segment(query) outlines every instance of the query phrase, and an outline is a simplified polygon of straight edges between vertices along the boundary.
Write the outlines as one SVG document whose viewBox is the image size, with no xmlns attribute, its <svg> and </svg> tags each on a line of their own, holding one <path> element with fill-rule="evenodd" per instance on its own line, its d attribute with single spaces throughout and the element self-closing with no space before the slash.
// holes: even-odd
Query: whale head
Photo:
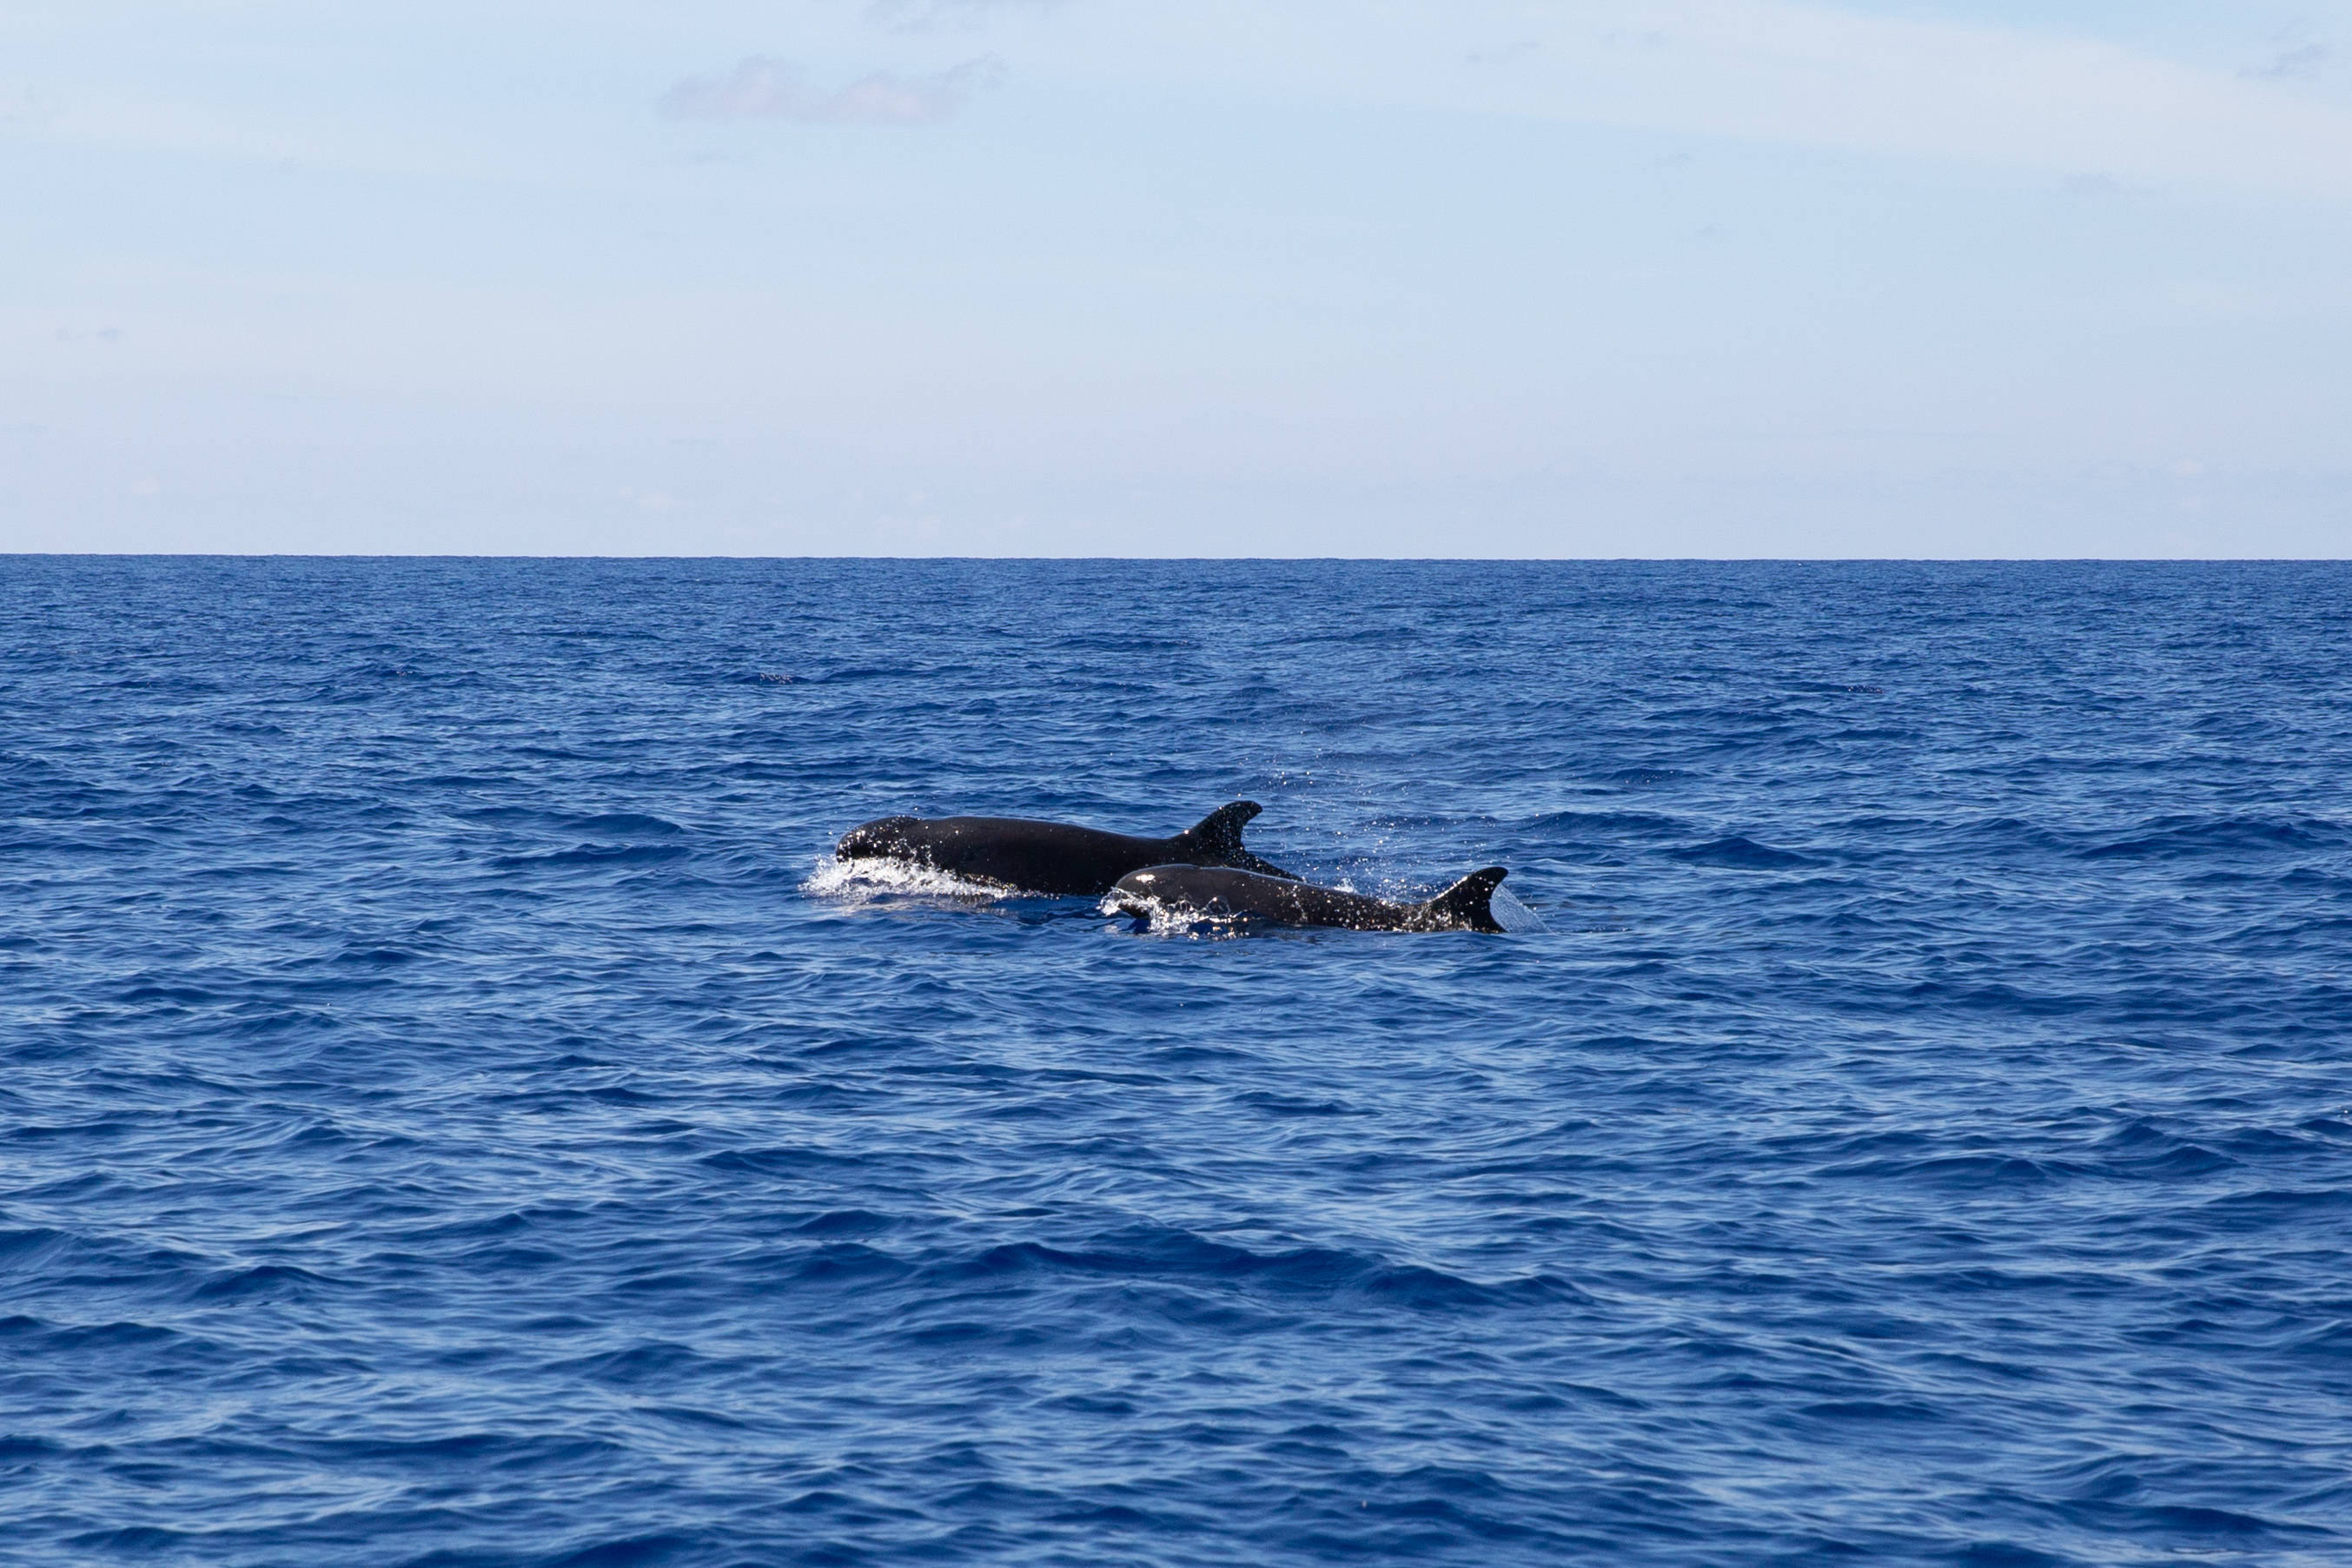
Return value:
<svg viewBox="0 0 2352 1568">
<path fill-rule="evenodd" d="M 1160 884 L 1163 874 L 1160 870 L 1148 869 L 1129 873 L 1119 879 L 1114 887 L 1111 896 L 1118 913 L 1132 918 L 1150 919 L 1161 906 Z"/>
<path fill-rule="evenodd" d="M 874 821 L 853 830 L 840 840 L 835 850 L 836 859 L 844 861 L 869 858 L 912 858 L 915 847 L 907 829 L 919 819 L 902 815 Z"/>
</svg>

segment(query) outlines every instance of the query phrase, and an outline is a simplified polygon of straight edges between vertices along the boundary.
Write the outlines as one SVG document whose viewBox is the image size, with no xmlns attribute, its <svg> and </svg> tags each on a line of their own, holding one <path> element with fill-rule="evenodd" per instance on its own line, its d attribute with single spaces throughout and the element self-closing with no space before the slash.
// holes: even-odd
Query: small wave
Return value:
<svg viewBox="0 0 2352 1568">
<path fill-rule="evenodd" d="M 1914 1180 L 1958 1191 L 1977 1192 L 1996 1188 L 2034 1187 L 2055 1183 L 2078 1173 L 2073 1167 L 2053 1161 L 2041 1161 L 2021 1155 L 1989 1153 L 1940 1155 L 1918 1159 L 1880 1159 L 1827 1167 L 1819 1173 L 1825 1179 L 1857 1178 Z"/>
<path fill-rule="evenodd" d="M 618 812 L 573 819 L 568 825 L 575 831 L 617 836 L 671 836 L 682 833 L 685 830 L 676 823 L 658 817 L 640 813 Z"/>
<path fill-rule="evenodd" d="M 199 1300 L 246 1300 L 289 1291 L 305 1292 L 328 1282 L 311 1270 L 290 1265 L 269 1264 L 218 1270 L 195 1286 L 193 1294 Z"/>
<path fill-rule="evenodd" d="M 793 1228 L 796 1234 L 815 1237 L 838 1237 L 855 1239 L 882 1234 L 897 1228 L 900 1222 L 890 1217 L 862 1209 L 843 1209 L 820 1213 Z"/>
<path fill-rule="evenodd" d="M 690 1346 L 672 1342 L 656 1341 L 554 1363 L 551 1371 L 621 1386 L 663 1383 L 707 1359 Z"/>
<path fill-rule="evenodd" d="M 1542 1273 L 1486 1283 L 1435 1269 L 1349 1249 L 1312 1246 L 1266 1253 L 1215 1241 L 1188 1231 L 1141 1228 L 1098 1238 L 1093 1244 L 1069 1249 L 1030 1241 L 999 1244 L 978 1254 L 933 1263 L 924 1270 L 935 1279 L 961 1282 L 1041 1272 L 1179 1283 L 1237 1286 L 1312 1298 L 1356 1300 L 1433 1312 L 1521 1304 L 1553 1304 L 1590 1301 L 1585 1292 L 1566 1280 Z"/>
<path fill-rule="evenodd" d="M 1672 785 L 1695 776 L 1688 770 L 1673 767 L 1657 766 L 1624 768 L 1602 772 L 1591 776 L 1599 782 L 1632 789 L 1655 788 Z"/>
<path fill-rule="evenodd" d="M 1812 857 L 1764 844 L 1743 836 L 1735 835 L 1695 846 L 1665 852 L 1670 858 L 1689 863 L 1733 869 L 1764 870 L 1801 868 L 1822 863 Z"/>
<path fill-rule="evenodd" d="M 1558 832 L 1569 838 L 1612 835 L 1664 836 L 1687 831 L 1690 825 L 1674 817 L 1646 812 L 1573 810 L 1554 811 L 1537 818 L 1526 825 L 1531 831 Z"/>
<path fill-rule="evenodd" d="M 64 1232 L 49 1228 L 0 1230 L 0 1260 L 7 1260 L 13 1270 L 24 1270 L 45 1261 L 68 1244 L 68 1239 Z"/>
<path fill-rule="evenodd" d="M 509 855 L 496 857 L 488 863 L 501 870 L 525 870 L 533 868 L 646 863 L 673 860 L 688 855 L 692 852 L 681 846 L 637 845 L 582 845 L 571 850 L 531 855 Z"/>
<path fill-rule="evenodd" d="M 2329 848 L 2341 844 L 2346 835 L 2342 824 L 2313 817 L 2285 819 L 2247 816 L 2200 817 L 2173 816 L 2151 820 L 2129 834 L 2081 851 L 2083 859 L 2157 859 L 2208 853 L 2241 853 Z"/>
<path fill-rule="evenodd" d="M 390 967 L 418 961 L 421 956 L 412 950 L 388 946 L 353 946 L 334 956 L 330 961 L 336 964 L 367 967 Z"/>
</svg>

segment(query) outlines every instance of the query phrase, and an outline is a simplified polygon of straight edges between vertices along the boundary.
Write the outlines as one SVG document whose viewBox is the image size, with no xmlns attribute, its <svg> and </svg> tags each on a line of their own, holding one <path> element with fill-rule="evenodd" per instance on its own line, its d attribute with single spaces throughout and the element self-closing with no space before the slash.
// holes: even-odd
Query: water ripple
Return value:
<svg viewBox="0 0 2352 1568">
<path fill-rule="evenodd" d="M 2338 566 L 1930 566 L 17 560 L 0 563 L 0 1455 L 10 1563 L 446 1565 L 1268 1563 L 2335 1564 L 2352 1553 L 2352 573 Z M 1294 870 L 1396 898 L 1501 862 L 1519 913 L 1503 937 L 1299 932 L 1202 942 L 1142 939 L 1094 905 L 832 862 L 839 831 L 890 811 L 1037 813 L 1165 834 L 1237 796 L 1265 803 L 1253 842 Z"/>
</svg>

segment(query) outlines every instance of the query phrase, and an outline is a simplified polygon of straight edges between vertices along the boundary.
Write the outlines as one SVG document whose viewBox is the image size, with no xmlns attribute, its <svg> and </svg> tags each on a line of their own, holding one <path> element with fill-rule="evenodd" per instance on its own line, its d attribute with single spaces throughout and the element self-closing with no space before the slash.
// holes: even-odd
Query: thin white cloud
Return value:
<svg viewBox="0 0 2352 1568">
<path fill-rule="evenodd" d="M 2307 23 L 2296 21 L 2273 34 L 2270 38 L 2271 57 L 2262 64 L 2241 70 L 2236 74 L 2243 79 L 2273 81 L 2315 76 L 2331 59 L 2332 50 L 2313 36 Z"/>
<path fill-rule="evenodd" d="M 1156 59 L 1160 72 L 1246 79 L 1267 89 L 1833 148 L 1885 155 L 2108 172 L 2132 183 L 2231 184 L 2336 198 L 2352 196 L 2352 112 L 2298 91 L 2288 78 L 2313 60 L 2289 37 L 2278 73 L 2258 78 L 2182 64 L 2103 41 L 1991 26 L 1865 15 L 1808 0 L 1390 0 L 1349 29 L 1329 28 L 1320 8 L 1264 5 L 1263 0 L 1100 0 L 1070 15 L 1073 35 L 1117 36 L 1132 58 Z M 1042 35 L 1024 48 L 1039 68 L 1080 63 L 1047 58 L 1055 42 Z"/>
<path fill-rule="evenodd" d="M 2330 51 L 2325 47 L 2315 43 L 2305 43 L 2284 47 L 2265 66 L 2240 73 L 2252 79 L 2276 79 L 2312 74 L 2328 59 Z"/>
<path fill-rule="evenodd" d="M 1718 0 L 1689 6 L 1666 24 L 1663 60 L 1725 89 L 1711 105 L 1684 100 L 1693 126 L 1891 153 L 2109 171 L 2128 179 L 2274 186 L 2336 195 L 2352 194 L 2352 114 L 2270 87 L 2140 54 L 2113 44 L 1990 28 L 1869 17 L 1784 0 Z"/>
<path fill-rule="evenodd" d="M 798 66 L 768 57 L 751 57 L 722 76 L 690 78 L 676 85 L 661 99 L 661 110 L 673 118 L 734 120 L 780 120 L 807 122 L 857 122 L 908 125 L 935 122 L 953 114 L 969 93 L 992 84 L 1003 73 L 1001 60 L 983 56 L 931 76 L 908 78 L 877 71 L 828 92 L 813 87 Z"/>
<path fill-rule="evenodd" d="M 44 125 L 55 118 L 56 108 L 46 97 L 32 89 L 18 90 L 0 89 L 0 127 L 35 127 Z"/>
</svg>

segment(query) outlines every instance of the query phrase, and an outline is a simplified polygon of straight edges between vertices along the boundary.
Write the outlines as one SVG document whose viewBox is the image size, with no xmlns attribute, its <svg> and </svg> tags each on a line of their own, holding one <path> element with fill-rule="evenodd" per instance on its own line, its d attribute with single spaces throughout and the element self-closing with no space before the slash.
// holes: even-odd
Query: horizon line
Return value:
<svg viewBox="0 0 2352 1568">
<path fill-rule="evenodd" d="M 1527 565 L 1672 564 L 1753 565 L 2341 565 L 2352 562 L 2352 555 L 2325 556 L 1602 556 L 1109 555 L 749 554 L 725 551 L 697 554 L 162 550 L 0 550 L 0 560 L 171 560 L 704 562 L 708 561 L 909 563 L 1197 564 L 1207 563 Z"/>
</svg>

